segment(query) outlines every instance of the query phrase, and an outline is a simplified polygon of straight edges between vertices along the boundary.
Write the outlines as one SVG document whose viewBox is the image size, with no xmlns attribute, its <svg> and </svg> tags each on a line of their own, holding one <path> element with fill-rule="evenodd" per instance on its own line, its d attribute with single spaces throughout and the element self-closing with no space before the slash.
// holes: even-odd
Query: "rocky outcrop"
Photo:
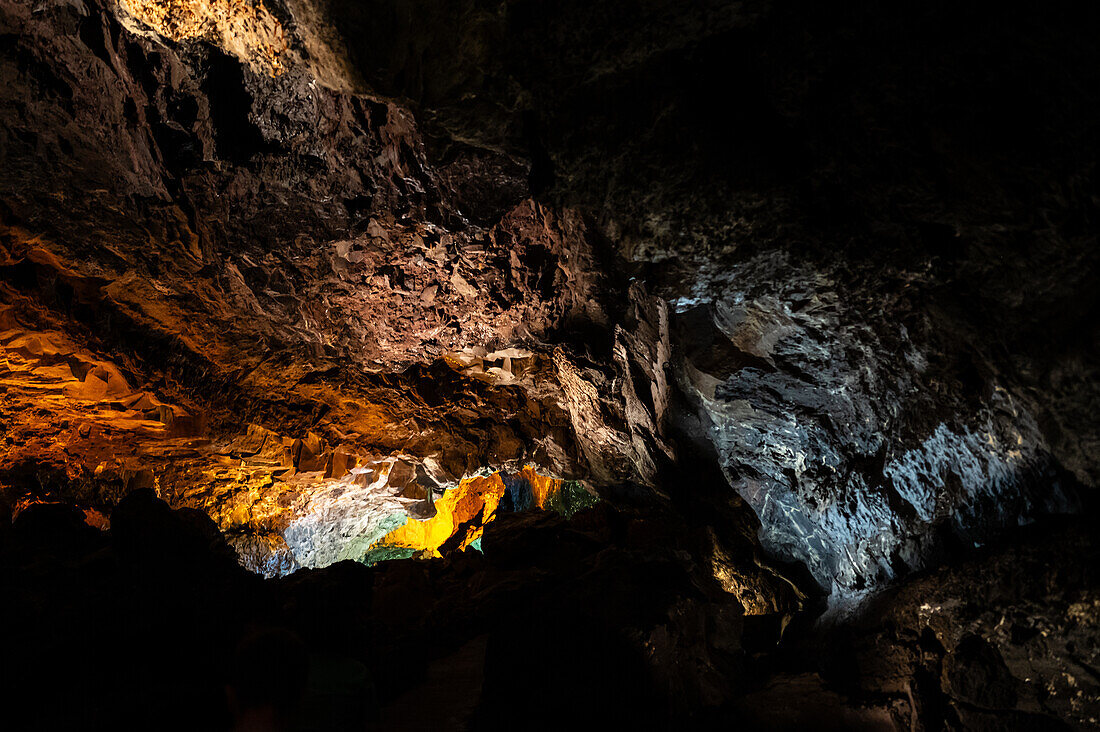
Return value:
<svg viewBox="0 0 1100 732">
<path fill-rule="evenodd" d="M 897 700 L 900 720 L 914 720 L 927 729 L 947 724 L 972 729 L 1072 728 L 1087 729 L 1096 726 L 1100 695 L 1096 674 L 1098 613 L 1094 547 L 1088 525 L 1068 523 L 1048 531 L 1031 531 L 1029 535 L 1014 534 L 1015 543 L 982 552 L 958 566 L 909 582 L 873 601 L 853 628 L 839 632 L 835 647 L 848 646 L 856 664 L 855 685 L 862 693 Z"/>
<path fill-rule="evenodd" d="M 979 542 L 995 527 L 1074 507 L 1073 490 L 1053 473 L 1066 469 L 1072 482 L 1095 483 L 1088 446 L 1097 424 L 1083 404 L 1094 404 L 1094 324 L 1095 247 L 1086 225 L 1093 211 L 1087 150 L 1094 150 L 1094 49 L 1080 29 L 1090 25 L 1092 11 L 1019 9 L 992 25 L 979 10 L 960 14 L 941 2 L 911 12 L 858 4 L 835 13 L 804 3 L 705 3 L 674 10 L 665 3 L 556 5 L 421 2 L 414 17 L 384 0 L 357 12 L 336 1 L 322 7 L 363 87 L 412 101 L 429 132 L 429 148 L 454 171 L 507 170 L 517 155 L 529 160 L 529 185 L 545 200 L 590 212 L 612 258 L 680 312 L 669 321 L 670 343 L 685 351 L 677 377 L 692 404 L 712 400 L 692 356 L 704 359 L 739 407 L 717 418 L 698 405 L 689 410 L 717 428 L 686 427 L 715 445 L 733 484 L 766 519 L 763 539 L 782 556 L 808 562 L 821 586 L 851 592 L 936 561 L 940 533 L 956 530 Z M 629 394 L 616 406 L 599 397 L 620 385 L 606 368 L 571 360 L 557 367 L 581 450 L 601 481 L 654 485 L 663 427 L 628 426 Z M 1049 27 L 1044 37 L 1020 44 L 1017 36 L 1024 27 Z M 699 343 L 736 340 L 699 357 Z M 1018 106 L 1004 107 L 1017 87 L 1029 90 Z M 738 100 L 733 111 L 707 100 Z M 1006 46 L 1018 49 L 1011 64 L 1003 59 Z M 1079 69 L 1072 80 L 1055 69 Z"/>
<path fill-rule="evenodd" d="M 608 328 L 602 280 L 583 217 L 514 198 L 487 228 L 469 225 L 435 178 L 409 112 L 390 102 L 316 85 L 303 61 L 272 67 L 270 56 L 249 57 L 256 18 L 267 31 L 280 25 L 260 4 L 243 11 L 215 4 L 56 5 L 37 11 L 11 2 L 4 6 L 5 70 L 3 209 L 4 322 L 10 397 L 2 404 L 12 427 L 4 466 L 16 490 L 47 491 L 30 476 L 48 469 L 83 481 L 118 478 L 118 490 L 79 496 L 102 510 L 118 499 L 136 473 L 176 503 L 211 511 L 225 530 L 264 535 L 280 530 L 278 515 L 309 485 L 338 478 L 357 463 L 399 454 L 436 460 L 444 480 L 455 482 L 472 471 L 532 460 L 559 475 L 582 477 L 588 473 L 542 362 L 550 353 L 499 348 L 523 342 L 536 346 L 556 328 Z M 271 448 L 247 449 L 252 434 L 273 433 Z M 62 375 L 55 364 L 75 359 L 93 366 Z M 44 200 L 66 201 L 57 212 L 41 208 Z M 55 433 L 70 426 L 82 444 Z M 253 548 L 272 542 L 242 537 Z M 471 357 L 487 368 L 471 374 Z M 496 403 L 512 416 L 492 415 Z"/>
<path fill-rule="evenodd" d="M 887 314 L 912 308 L 903 276 L 880 282 L 873 298 L 847 288 L 841 272 L 800 267 L 781 256 L 767 255 L 728 270 L 726 286 L 705 291 L 714 295 L 681 301 L 676 318 L 683 357 L 677 373 L 695 412 L 687 427 L 715 446 L 729 483 L 753 506 L 763 525 L 761 540 L 772 552 L 805 563 L 820 584 L 839 598 L 939 561 L 950 537 L 981 543 L 1002 528 L 1046 514 L 1076 511 L 1077 495 L 1056 476 L 1057 463 L 1024 400 L 1013 396 L 995 374 L 997 367 L 960 344 L 927 343 L 927 324 L 917 322 L 913 330 Z M 958 347 L 962 354 L 944 359 Z"/>
</svg>

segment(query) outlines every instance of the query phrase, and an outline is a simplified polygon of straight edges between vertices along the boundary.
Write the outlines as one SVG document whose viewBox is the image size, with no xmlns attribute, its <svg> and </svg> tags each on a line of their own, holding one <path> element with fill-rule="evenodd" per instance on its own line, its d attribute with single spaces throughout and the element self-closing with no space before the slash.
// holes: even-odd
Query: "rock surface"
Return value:
<svg viewBox="0 0 1100 732">
<path fill-rule="evenodd" d="M 111 719 L 151 722 L 184 698 L 199 699 L 180 729 L 230 728 L 224 684 L 261 699 L 225 664 L 260 665 L 267 642 L 288 662 L 309 654 L 315 718 L 361 728 L 368 706 L 382 726 L 509 728 L 529 708 L 553 708 L 546 725 L 630 720 L 634 726 L 799 727 L 829 719 L 839 728 L 975 729 L 1097 725 L 1094 542 L 1100 427 L 1096 168 L 1100 88 L 1096 9 L 1060 0 L 1025 8 L 780 2 L 384 0 L 0 0 L 0 547 L 6 628 L 27 628 L 6 692 L 28 696 L 69 660 L 88 686 L 64 690 L 65 704 L 26 709 L 30 728 L 112 727 Z M 451 683 L 467 692 L 451 711 L 416 700 Z M 642 695 L 647 703 L 626 708 L 593 691 Z M 117 664 L 118 686 L 94 664 Z"/>
</svg>

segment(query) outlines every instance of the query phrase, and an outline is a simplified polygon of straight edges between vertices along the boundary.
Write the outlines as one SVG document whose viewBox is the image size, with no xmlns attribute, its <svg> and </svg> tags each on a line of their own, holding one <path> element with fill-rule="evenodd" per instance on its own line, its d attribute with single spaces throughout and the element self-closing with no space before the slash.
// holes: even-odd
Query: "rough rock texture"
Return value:
<svg viewBox="0 0 1100 732">
<path fill-rule="evenodd" d="M 874 600 L 851 628 L 841 632 L 836 640 L 833 671 L 851 661 L 856 668 L 845 668 L 835 677 L 855 680 L 849 690 L 893 700 L 899 724 L 918 719 L 925 728 L 959 727 L 971 729 L 1096 728 L 1100 719 L 1100 679 L 1097 675 L 1100 621 L 1097 599 L 1097 556 L 1090 525 L 1067 523 L 1050 530 L 1015 536 L 1017 543 L 985 551 L 956 566 L 906 583 Z"/>
<path fill-rule="evenodd" d="M 1054 467 L 1095 485 L 1096 386 L 1097 269 L 1095 175 L 1098 58 L 1087 29 L 1099 27 L 1095 11 L 1070 4 L 989 9 L 934 2 L 909 10 L 855 2 L 836 9 L 806 2 L 695 3 L 689 10 L 655 0 L 633 3 L 420 3 L 414 17 L 381 0 L 364 13 L 342 12 L 337 20 L 369 85 L 420 103 L 435 134 L 492 149 L 524 150 L 532 162 L 531 185 L 561 205 L 586 206 L 611 244 L 654 293 L 678 305 L 670 336 L 685 358 L 676 370 L 703 425 L 692 429 L 714 443 L 731 482 L 765 519 L 763 540 L 784 556 L 807 562 L 821 585 L 849 593 L 935 560 L 936 532 L 959 530 L 979 541 L 988 530 L 1041 512 L 1071 510 L 1075 499 L 1049 478 Z M 396 18 L 379 33 L 375 14 Z"/>
<path fill-rule="evenodd" d="M 1068 405 L 1091 401 L 1087 346 L 1045 355 L 1007 342 L 1007 326 L 986 329 L 994 314 L 1009 322 L 1024 315 L 1000 283 L 1025 274 L 1011 258 L 992 270 L 981 254 L 1011 236 L 1008 220 L 986 198 L 1042 203 L 1052 222 L 1036 241 L 1046 254 L 1027 313 L 1053 310 L 1092 276 L 1088 229 L 1064 229 L 1091 204 L 1081 197 L 1087 169 L 1057 171 L 1068 193 L 1050 199 L 1041 169 L 1008 170 L 1002 156 L 975 149 L 963 157 L 986 187 L 961 202 L 936 196 L 927 175 L 946 159 L 958 166 L 968 128 L 948 127 L 901 181 L 886 181 L 825 130 L 801 138 L 822 73 L 794 85 L 802 54 L 786 58 L 733 121 L 759 134 L 751 157 L 704 165 L 705 137 L 683 148 L 679 134 L 722 124 L 693 108 L 692 89 L 667 88 L 655 62 L 690 70 L 733 61 L 720 39 L 744 39 L 753 49 L 788 29 L 789 9 L 703 6 L 677 19 L 665 40 L 654 45 L 645 29 L 665 12 L 657 2 L 629 20 L 615 43 L 552 61 L 543 28 L 583 42 L 586 26 L 626 17 L 506 6 L 496 12 L 459 5 L 429 10 L 487 30 L 428 85 L 413 83 L 407 64 L 434 70 L 445 47 L 429 19 L 370 49 L 347 31 L 368 16 L 278 7 L 167 4 L 7 6 L 3 198 L 9 317 L 28 334 L 63 321 L 106 364 L 114 361 L 156 398 L 200 419 L 194 437 L 242 435 L 251 423 L 312 444 L 324 466 L 335 449 L 376 460 L 398 452 L 438 462 L 451 482 L 478 468 L 530 460 L 561 476 L 590 478 L 596 486 L 657 486 L 663 463 L 676 458 L 669 431 L 673 390 L 683 391 L 677 429 L 712 446 L 729 482 L 763 519 L 765 547 L 786 559 L 805 562 L 821 588 L 850 593 L 935 561 L 940 534 L 956 530 L 979 541 L 993 529 L 1046 512 L 1072 510 L 1077 498 L 1053 476 L 1062 469 L 1091 484 L 1091 415 Z M 505 409 L 439 410 L 438 378 L 422 369 L 437 358 L 484 382 L 517 385 Z M 1047 115 L 1019 145 L 1047 150 L 1055 133 L 1084 141 L 1088 120 Z M 937 129 L 949 102 L 937 98 L 890 142 L 868 140 L 869 149 L 918 144 L 917 124 Z M 898 115 L 924 96 L 940 94 L 937 67 L 872 113 Z M 652 78 L 651 108 L 622 103 L 590 109 L 596 89 L 627 95 L 636 78 Z M 629 143 L 606 169 L 624 177 L 613 187 L 578 151 L 613 139 Z M 865 215 L 822 217 L 824 179 L 844 186 Z M 1022 62 L 1035 75 L 1083 50 L 1071 42 L 1056 48 L 1038 42 Z M 348 61 L 318 83 L 318 39 L 336 28 L 345 43 L 325 46 Z M 364 89 L 407 95 L 424 108 L 433 143 L 425 147 L 411 112 Z M 674 177 L 661 186 L 639 170 L 656 162 L 704 177 L 691 189 Z M 846 81 L 862 93 L 895 88 L 896 78 L 885 71 Z M 864 110 L 832 93 L 819 105 L 862 123 Z M 292 28 L 279 64 L 270 63 L 274 26 Z M 471 134 L 468 94 L 494 104 Z M 753 161 L 788 144 L 802 158 L 778 157 L 767 174 Z M 408 57 L 387 52 L 404 34 L 424 34 Z M 895 21 L 867 9 L 873 27 L 854 30 L 855 42 Z M 905 192 L 913 211 L 895 214 L 889 201 Z M 1002 31 L 990 30 L 975 53 L 990 53 Z M 558 206 L 522 200 L 529 185 Z M 891 74 L 917 62 L 899 50 Z M 952 103 L 987 115 L 985 100 Z M 971 62 L 955 58 L 947 68 L 970 74 Z M 363 54 L 387 53 L 385 64 L 368 64 Z M 851 21 L 844 15 L 822 21 L 825 29 Z M 531 168 L 506 162 L 524 151 Z M 123 470 L 154 469 L 137 460 Z"/>
<path fill-rule="evenodd" d="M 959 343 L 933 350 L 887 314 L 912 309 L 905 283 L 882 281 L 869 298 L 846 286 L 841 272 L 795 266 L 786 257 L 768 254 L 728 270 L 729 285 L 709 303 L 684 305 L 676 320 L 683 338 L 682 386 L 699 418 L 690 428 L 715 446 L 730 484 L 750 502 L 766 529 L 761 539 L 769 550 L 805 563 L 819 583 L 841 595 L 872 586 L 936 560 L 946 535 L 985 540 L 996 530 L 1046 514 L 1076 510 L 1077 496 L 1056 477 L 1057 462 L 1025 402 L 1006 389 L 988 362 Z M 941 354 L 962 351 L 945 365 Z"/>
<path fill-rule="evenodd" d="M 1097 9 L 1059 0 L 1026 8 L 759 0 L 743 2 L 452 0 L 0 0 L 0 517 L 8 627 L 30 627 L 17 658 L 32 670 L 3 687 L 24 694 L 83 637 L 125 639 L 111 663 L 141 658 L 158 621 L 187 632 L 169 645 L 164 686 L 127 670 L 124 696 L 98 677 L 43 713 L 43 727 L 105 726 L 172 708 L 174 683 L 206 699 L 181 728 L 229 728 L 221 692 L 227 659 L 257 650 L 246 623 L 265 616 L 302 637 L 271 639 L 287 660 L 307 651 L 327 657 L 320 676 L 347 682 L 328 711 L 359 726 L 373 678 L 388 727 L 515 728 L 517 715 L 539 706 L 549 727 L 576 725 L 554 694 L 563 678 L 578 709 L 643 726 L 807 726 L 928 729 L 1095 725 L 1095 577 L 1071 566 L 1092 555 L 1100 431 L 1096 166 L 1100 93 Z M 543 479 L 604 500 L 570 519 L 547 513 Z M 69 622 L 67 603 L 88 615 L 35 658 L 35 641 Z M 1042 533 L 1058 513 L 1084 516 L 1063 538 Z M 602 684 L 615 699 L 640 691 L 648 705 L 627 708 L 592 693 Z M 836 638 L 856 638 L 831 662 L 819 649 Z M 421 695 L 460 699 L 449 717 Z M 355 635 L 343 656 L 331 632 Z M 831 627 L 811 626 L 826 607 Z M 600 662 L 577 667 L 585 649 Z"/>
<path fill-rule="evenodd" d="M 515 198 L 488 229 L 467 225 L 428 165 L 411 115 L 391 102 L 321 87 L 300 64 L 274 73 L 201 42 L 169 47 L 155 33 L 126 30 L 152 16 L 100 5 L 4 5 L 3 206 L 4 325 L 9 374 L 6 482 L 47 490 L 34 476 L 44 471 L 123 485 L 82 498 L 106 509 L 137 475 L 178 504 L 205 508 L 226 529 L 267 536 L 240 541 L 259 550 L 280 545 L 278 512 L 302 492 L 294 472 L 336 479 L 356 464 L 399 454 L 436 460 L 446 482 L 474 470 L 531 460 L 561 475 L 585 476 L 563 406 L 542 381 L 554 378 L 549 355 L 496 348 L 541 337 L 556 328 L 606 323 L 601 284 L 583 217 Z M 272 455 L 235 444 L 257 430 L 276 431 Z M 470 379 L 455 379 L 440 362 L 430 374 L 422 367 L 446 356 Z M 209 37 L 171 20 L 173 40 Z M 101 366 L 61 374 L 55 364 L 76 359 Z M 524 391 L 485 387 L 525 378 L 534 384 Z M 35 339 L 76 344 L 33 353 Z M 112 373 L 106 395 L 97 391 L 102 370 Z M 44 399 L 42 389 L 66 390 L 64 399 Z M 251 33 L 232 24 L 214 34 Z M 136 400 L 144 412 L 126 412 Z M 29 395 L 34 413 L 20 402 Z"/>
</svg>

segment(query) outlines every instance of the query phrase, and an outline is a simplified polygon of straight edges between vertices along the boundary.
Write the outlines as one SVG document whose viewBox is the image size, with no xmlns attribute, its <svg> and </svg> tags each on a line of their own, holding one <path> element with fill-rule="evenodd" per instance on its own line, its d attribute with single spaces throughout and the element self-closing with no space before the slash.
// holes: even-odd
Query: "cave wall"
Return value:
<svg viewBox="0 0 1100 732">
<path fill-rule="evenodd" d="M 191 698 L 180 729 L 217 728 L 233 645 L 259 620 L 291 627 L 317 649 L 370 670 L 394 729 L 447 713 L 483 729 L 510 728 L 533 706 L 569 717 L 562 693 L 607 724 L 807 729 L 829 721 L 843 728 L 1088 728 L 1097 718 L 1095 487 L 1099 477 L 1097 200 L 1097 10 L 1062 0 L 1036 5 L 747 2 L 394 0 L 0 0 L 0 587 L 0 626 L 20 629 L 0 679 L 10 707 L 69 730 L 85 719 L 142 718 Z M 64 665 L 83 681 L 59 691 L 71 704 L 28 705 Z M 443 679 L 465 696 L 460 710 L 422 702 Z M 647 703 L 623 711 L 611 703 L 641 690 Z"/>
<path fill-rule="evenodd" d="M 731 485 L 761 515 L 764 543 L 783 557 L 807 562 L 821 586 L 851 592 L 939 560 L 951 547 L 983 541 L 1007 526 L 1079 507 L 1078 488 L 1096 484 L 1096 347 L 1095 167 L 1097 60 L 1089 30 L 1098 27 L 1095 11 L 1072 3 L 1021 7 L 925 3 L 919 9 L 850 2 L 839 8 L 799 2 L 697 3 L 686 9 L 661 2 L 396 4 L 381 0 L 367 4 L 325 3 L 365 86 L 410 100 L 423 119 L 430 147 L 446 160 L 474 154 L 520 154 L 530 162 L 529 185 L 542 199 L 587 209 L 626 269 L 671 305 L 672 380 L 683 393 L 687 439 L 711 443 Z"/>
<path fill-rule="evenodd" d="M 805 563 L 821 589 L 852 593 L 936 562 L 949 551 L 1045 513 L 1075 510 L 1095 480 L 1095 162 L 1095 50 L 1086 33 L 1093 11 L 1064 5 L 991 13 L 934 2 L 918 12 L 856 3 L 834 11 L 803 3 L 562 3 L 199 3 L 3 3 L 2 205 L 8 369 L 19 385 L 5 397 L 7 484 L 48 494 L 57 475 L 77 480 L 103 510 L 131 487 L 151 482 L 178 504 L 206 508 L 264 553 L 326 482 L 394 455 L 448 483 L 478 470 L 533 463 L 609 494 L 694 503 L 692 482 L 676 479 L 677 444 L 716 462 L 729 488 L 706 497 L 717 517 L 732 506 L 776 557 Z M 29 417 L 38 388 L 80 399 Z M 273 433 L 271 445 L 250 449 L 260 429 Z M 105 448 L 115 439 L 131 445 L 125 456 Z M 61 359 L 70 371 L 46 374 Z"/>
</svg>

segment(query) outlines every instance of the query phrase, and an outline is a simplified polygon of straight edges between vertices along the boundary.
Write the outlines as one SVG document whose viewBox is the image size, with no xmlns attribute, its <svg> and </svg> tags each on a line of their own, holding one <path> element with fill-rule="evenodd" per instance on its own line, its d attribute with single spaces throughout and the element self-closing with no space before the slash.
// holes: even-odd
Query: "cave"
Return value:
<svg viewBox="0 0 1100 732">
<path fill-rule="evenodd" d="M 920 730 L 1100 730 L 1100 563 L 1096 501 L 1100 478 L 1099 9 L 1065 0 L 1033 4 L 618 0 L 0 0 L 0 626 L 0 730 Z"/>
</svg>

